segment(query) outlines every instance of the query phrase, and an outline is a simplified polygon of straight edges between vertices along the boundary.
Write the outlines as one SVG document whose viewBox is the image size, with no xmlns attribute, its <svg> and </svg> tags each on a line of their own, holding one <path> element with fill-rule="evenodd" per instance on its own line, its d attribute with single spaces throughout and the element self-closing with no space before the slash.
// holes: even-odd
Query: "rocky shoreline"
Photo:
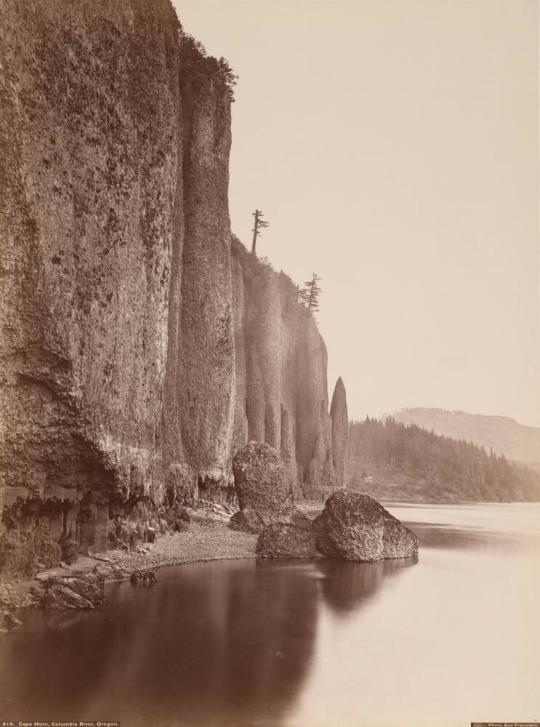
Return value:
<svg viewBox="0 0 540 727">
<path fill-rule="evenodd" d="M 52 568 L 42 568 L 30 578 L 0 584 L 0 632 L 7 633 L 21 626 L 20 609 L 30 607 L 52 610 L 90 610 L 101 607 L 105 601 L 105 587 L 108 582 L 130 579 L 133 586 L 152 586 L 157 580 L 155 572 L 160 567 L 215 560 L 241 558 L 329 558 L 367 562 L 397 558 L 416 558 L 418 553 L 418 537 L 368 495 L 339 489 L 326 500 L 323 511 L 311 502 L 299 507 L 293 502 L 291 478 L 277 451 L 265 444 L 252 442 L 237 454 L 233 464 L 235 484 L 241 511 L 231 516 L 232 506 L 200 501 L 196 509 L 183 507 L 178 512 L 172 527 L 162 531 L 147 527 L 145 540 L 116 538 L 117 549 L 84 555 L 77 554 L 69 563 L 63 562 Z M 238 515 L 251 515 L 243 521 Z"/>
<path fill-rule="evenodd" d="M 0 634 L 5 634 L 23 625 L 25 608 L 62 609 L 99 609 L 105 598 L 106 583 L 131 579 L 133 583 L 149 584 L 155 580 L 151 577 L 143 579 L 142 574 L 151 574 L 159 568 L 191 563 L 256 557 L 257 532 L 245 532 L 230 525 L 234 507 L 200 500 L 194 508 L 183 508 L 184 519 L 180 527 L 174 526 L 155 534 L 154 542 L 134 542 L 118 540 L 117 548 L 87 555 L 79 554 L 73 563 L 64 563 L 48 568 L 42 567 L 31 576 L 16 578 L 0 577 Z M 297 508 L 316 516 L 321 509 L 320 503 L 305 502 Z"/>
<path fill-rule="evenodd" d="M 171 532 L 157 538 L 155 543 L 146 543 L 132 551 L 114 550 L 88 556 L 80 556 L 75 563 L 42 571 L 31 578 L 0 582 L 0 633 L 5 633 L 18 627 L 24 622 L 24 608 L 93 609 L 101 605 L 105 585 L 111 582 L 130 579 L 132 574 L 148 572 L 164 567 L 190 563 L 256 557 L 257 535 L 231 530 L 228 526 L 228 516 L 207 510 L 192 512 L 189 528 L 181 532 Z"/>
</svg>

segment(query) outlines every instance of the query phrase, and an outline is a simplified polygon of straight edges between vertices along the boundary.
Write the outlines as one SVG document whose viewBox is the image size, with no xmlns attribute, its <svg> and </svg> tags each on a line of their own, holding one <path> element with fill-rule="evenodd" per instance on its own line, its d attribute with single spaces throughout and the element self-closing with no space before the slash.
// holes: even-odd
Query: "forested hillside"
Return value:
<svg viewBox="0 0 540 727">
<path fill-rule="evenodd" d="M 523 425 L 508 417 L 488 415 L 477 415 L 464 412 L 430 408 L 411 408 L 401 410 L 392 415 L 396 421 L 405 424 L 413 424 L 444 436 L 470 441 L 489 450 L 493 449 L 497 454 L 503 454 L 508 458 L 534 468 L 540 471 L 540 428 Z"/>
<path fill-rule="evenodd" d="M 506 501 L 540 500 L 540 475 L 523 466 L 469 442 L 438 435 L 414 425 L 406 425 L 389 418 L 382 421 L 368 418 L 364 421 L 351 423 L 349 441 L 348 486 L 380 498 L 451 501 L 463 500 Z"/>
</svg>

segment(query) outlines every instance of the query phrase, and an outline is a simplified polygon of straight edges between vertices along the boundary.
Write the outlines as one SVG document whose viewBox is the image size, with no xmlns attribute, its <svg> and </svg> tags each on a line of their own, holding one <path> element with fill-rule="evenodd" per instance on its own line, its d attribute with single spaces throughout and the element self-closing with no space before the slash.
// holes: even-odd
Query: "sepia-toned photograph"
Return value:
<svg viewBox="0 0 540 727">
<path fill-rule="evenodd" d="M 540 0 L 0 0 L 0 727 L 535 727 L 540 719 Z"/>
</svg>

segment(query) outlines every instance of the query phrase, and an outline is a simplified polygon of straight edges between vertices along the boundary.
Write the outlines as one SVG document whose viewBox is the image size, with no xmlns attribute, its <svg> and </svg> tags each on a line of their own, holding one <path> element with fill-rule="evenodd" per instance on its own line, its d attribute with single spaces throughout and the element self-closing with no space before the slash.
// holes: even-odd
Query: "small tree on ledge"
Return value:
<svg viewBox="0 0 540 727">
<path fill-rule="evenodd" d="M 269 226 L 269 223 L 263 219 L 263 212 L 257 209 L 252 213 L 255 219 L 254 222 L 252 245 L 252 249 L 251 250 L 252 254 L 256 254 L 256 244 L 258 236 L 261 234 L 261 229 Z"/>
<path fill-rule="evenodd" d="M 316 273 L 313 273 L 312 279 L 304 283 L 304 287 L 299 290 L 299 300 L 307 309 L 313 313 L 317 312 L 319 309 L 319 298 L 321 291 L 320 283 L 321 279 Z"/>
</svg>

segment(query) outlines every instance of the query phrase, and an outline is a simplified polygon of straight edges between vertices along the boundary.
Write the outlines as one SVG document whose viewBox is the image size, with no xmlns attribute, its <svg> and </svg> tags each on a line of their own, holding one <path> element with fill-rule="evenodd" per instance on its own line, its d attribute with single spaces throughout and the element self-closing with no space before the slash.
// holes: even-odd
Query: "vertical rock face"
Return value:
<svg viewBox="0 0 540 727">
<path fill-rule="evenodd" d="M 159 453 L 155 436 L 160 419 L 162 383 L 166 364 L 170 254 L 173 241 L 179 156 L 178 23 L 169 3 L 144 0 L 109 3 L 76 2 L 21 3 L 9 0 L 4 3 L 0 43 L 1 65 L 2 222 L 1 226 L 2 284 L 0 352 L 2 376 L 2 471 L 4 502 L 10 503 L 17 495 L 74 500 L 85 492 L 119 492 L 124 496 L 154 484 Z"/>
<path fill-rule="evenodd" d="M 195 43 L 187 38 L 181 47 L 180 82 L 182 117 L 182 244 L 173 249 L 171 292 L 169 315 L 169 351 L 165 385 L 163 438 L 165 442 L 169 476 L 178 463 L 185 462 L 198 474 L 199 486 L 204 489 L 212 483 L 221 484 L 229 464 L 234 418 L 235 366 L 232 309 L 232 289 L 228 200 L 228 164 L 231 139 L 230 122 L 230 93 L 214 59 L 202 57 Z"/>
<path fill-rule="evenodd" d="M 313 319 L 308 312 L 308 321 L 301 320 L 301 326 L 297 334 L 297 361 L 296 371 L 297 381 L 296 412 L 297 432 L 296 441 L 298 469 L 304 492 L 308 496 L 316 495 L 324 498 L 337 484 L 332 458 L 331 443 L 331 422 L 328 412 L 327 373 L 327 354 L 324 342 L 317 329 Z"/>
<path fill-rule="evenodd" d="M 344 486 L 345 466 L 347 456 L 348 434 L 348 416 L 346 394 L 345 388 L 341 377 L 339 377 L 335 387 L 330 409 L 330 414 L 332 422 L 332 456 L 339 488 Z"/>
<path fill-rule="evenodd" d="M 311 314 L 297 302 L 297 288 L 284 273 L 278 274 L 247 251 L 238 240 L 233 239 L 232 256 L 237 388 L 233 445 L 235 449 L 243 445 L 247 439 L 266 442 L 278 450 L 293 475 L 297 496 L 322 496 L 337 486 L 338 481 L 332 453 L 332 421 L 328 412 L 326 348 Z"/>
<path fill-rule="evenodd" d="M 3 159 L 0 180 L 0 509 L 4 528 L 43 526 L 54 541 L 75 537 L 83 550 L 106 548 L 109 516 L 134 507 L 142 499 L 153 507 L 180 497 L 213 496 L 229 485 L 232 457 L 250 438 L 266 442 L 279 451 L 296 483 L 296 495 L 326 492 L 338 483 L 339 448 L 333 445 L 333 424 L 328 411 L 325 346 L 310 315 L 298 304 L 295 284 L 258 261 L 236 241 L 231 244 L 228 208 L 228 160 L 231 137 L 229 76 L 222 63 L 205 56 L 198 44 L 184 35 L 169 0 L 117 0 L 113 3 L 5 0 L 0 31 L 0 151 Z"/>
<path fill-rule="evenodd" d="M 230 455 L 234 398 L 234 355 L 227 186 L 230 137 L 230 93 L 220 63 L 203 55 L 196 43 L 183 36 L 169 0 L 120 0 L 115 3 L 75 2 L 20 3 L 7 0 L 0 35 L 2 108 L 0 138 L 3 155 L 1 249 L 1 326 L 0 339 L 2 427 L 0 449 L 0 507 L 9 508 L 19 499 L 34 501 L 30 521 L 42 503 L 58 504 L 47 516 L 56 535 L 75 533 L 91 547 L 104 547 L 107 535 L 106 514 L 111 502 L 134 502 L 145 496 L 159 503 L 166 488 L 193 493 L 198 471 L 224 471 Z"/>
</svg>

